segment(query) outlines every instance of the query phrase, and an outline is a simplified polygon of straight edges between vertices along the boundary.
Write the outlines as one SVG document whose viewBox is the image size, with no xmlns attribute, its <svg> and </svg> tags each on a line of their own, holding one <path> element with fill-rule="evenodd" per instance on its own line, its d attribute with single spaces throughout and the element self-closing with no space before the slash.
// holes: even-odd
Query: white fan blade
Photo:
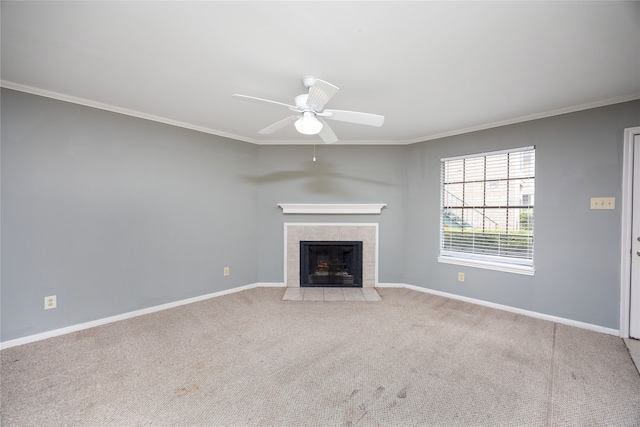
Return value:
<svg viewBox="0 0 640 427">
<path fill-rule="evenodd" d="M 260 134 L 270 134 L 276 131 L 285 127 L 290 123 L 298 119 L 300 117 L 298 116 L 291 116 L 275 123 L 259 131 Z"/>
<path fill-rule="evenodd" d="M 327 109 L 322 112 L 322 116 L 327 119 L 359 124 L 364 125 L 381 127 L 384 121 L 384 116 L 374 114 L 341 110 L 331 110 Z"/>
<path fill-rule="evenodd" d="M 321 111 L 332 96 L 337 92 L 339 88 L 327 82 L 318 79 L 313 85 L 310 89 L 307 100 L 307 105 L 313 109 L 317 111 Z"/>
<path fill-rule="evenodd" d="M 297 107 L 287 104 L 275 101 L 260 98 L 244 95 L 237 94 L 233 94 L 232 97 L 236 99 L 248 101 L 257 103 L 262 104 L 268 104 L 280 106 L 289 108 L 291 110 L 295 111 L 299 111 Z"/>
<path fill-rule="evenodd" d="M 319 119 L 323 126 L 319 134 L 324 143 L 329 144 L 334 143 L 338 141 L 338 138 L 329 126 L 324 120 L 320 119 Z"/>
</svg>

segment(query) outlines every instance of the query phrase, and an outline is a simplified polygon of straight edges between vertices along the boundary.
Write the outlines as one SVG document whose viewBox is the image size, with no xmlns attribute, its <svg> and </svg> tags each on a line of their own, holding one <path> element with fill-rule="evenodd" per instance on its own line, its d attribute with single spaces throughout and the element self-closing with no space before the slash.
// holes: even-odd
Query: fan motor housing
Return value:
<svg viewBox="0 0 640 427">
<path fill-rule="evenodd" d="M 303 94 L 295 97 L 295 101 L 296 107 L 302 110 L 308 109 L 307 101 L 308 97 L 308 94 Z"/>
<path fill-rule="evenodd" d="M 315 83 L 317 81 L 317 77 L 313 76 L 304 76 L 302 80 L 303 85 L 307 88 L 311 88 Z"/>
</svg>

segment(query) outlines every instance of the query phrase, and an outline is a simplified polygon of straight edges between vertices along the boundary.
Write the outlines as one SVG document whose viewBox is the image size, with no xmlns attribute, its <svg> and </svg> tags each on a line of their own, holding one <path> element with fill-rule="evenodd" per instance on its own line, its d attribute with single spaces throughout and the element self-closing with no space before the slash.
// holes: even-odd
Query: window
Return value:
<svg viewBox="0 0 640 427">
<path fill-rule="evenodd" d="M 534 201 L 535 197 L 535 147 L 525 147 L 516 149 L 441 159 L 441 240 L 439 261 L 528 274 L 533 274 Z"/>
</svg>

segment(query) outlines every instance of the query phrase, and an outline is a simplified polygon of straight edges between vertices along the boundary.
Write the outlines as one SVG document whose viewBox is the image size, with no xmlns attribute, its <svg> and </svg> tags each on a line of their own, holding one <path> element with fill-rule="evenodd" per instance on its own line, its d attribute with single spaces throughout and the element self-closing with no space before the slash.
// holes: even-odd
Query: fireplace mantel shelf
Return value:
<svg viewBox="0 0 640 427">
<path fill-rule="evenodd" d="M 373 204 L 295 204 L 281 203 L 277 205 L 283 210 L 283 214 L 380 214 L 382 209 L 387 205 L 381 203 Z"/>
</svg>

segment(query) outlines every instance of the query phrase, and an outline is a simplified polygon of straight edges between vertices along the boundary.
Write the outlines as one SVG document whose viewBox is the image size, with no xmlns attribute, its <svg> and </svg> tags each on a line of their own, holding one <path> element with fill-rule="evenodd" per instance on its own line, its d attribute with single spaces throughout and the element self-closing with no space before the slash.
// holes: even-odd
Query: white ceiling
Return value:
<svg viewBox="0 0 640 427">
<path fill-rule="evenodd" d="M 300 136 L 292 125 L 271 135 L 258 135 L 259 130 L 291 114 L 285 109 L 235 100 L 230 95 L 238 93 L 294 104 L 294 96 L 306 92 L 300 78 L 312 74 L 341 88 L 326 108 L 360 111 L 384 115 L 387 119 L 381 128 L 330 121 L 330 125 L 343 143 L 406 144 L 489 127 L 640 98 L 640 2 L 415 2 L 382 1 L 331 2 L 327 1 L 193 2 L 1 2 L 1 77 L 3 86 L 174 124 L 258 144 L 321 142 L 317 136 Z"/>
</svg>

